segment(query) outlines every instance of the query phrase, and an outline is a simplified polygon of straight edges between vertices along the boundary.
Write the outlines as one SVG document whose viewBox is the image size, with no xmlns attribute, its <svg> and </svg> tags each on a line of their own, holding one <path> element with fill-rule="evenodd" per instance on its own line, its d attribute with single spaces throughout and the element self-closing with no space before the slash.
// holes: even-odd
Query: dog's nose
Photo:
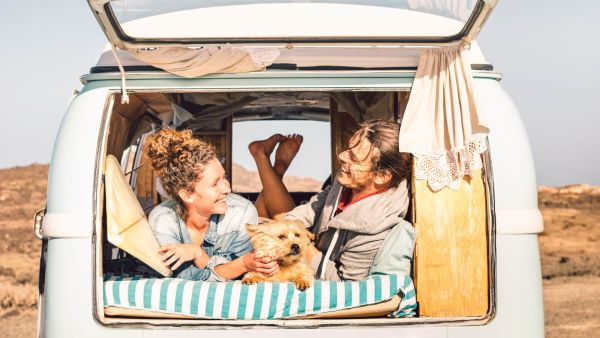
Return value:
<svg viewBox="0 0 600 338">
<path fill-rule="evenodd" d="M 291 247 L 291 252 L 293 255 L 297 255 L 300 251 L 300 248 L 298 244 L 292 244 Z"/>
</svg>

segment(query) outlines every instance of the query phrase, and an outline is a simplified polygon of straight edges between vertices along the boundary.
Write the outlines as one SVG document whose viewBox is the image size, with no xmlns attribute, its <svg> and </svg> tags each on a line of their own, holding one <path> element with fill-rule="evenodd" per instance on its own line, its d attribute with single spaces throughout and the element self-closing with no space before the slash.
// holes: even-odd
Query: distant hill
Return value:
<svg viewBox="0 0 600 338">
<path fill-rule="evenodd" d="M 245 170 L 245 168 L 237 164 L 233 164 L 232 169 L 232 188 L 234 192 L 259 192 L 262 188 L 258 172 Z M 322 183 L 312 178 L 292 176 L 284 176 L 284 182 L 289 192 L 312 191 L 317 192 L 321 190 Z"/>
</svg>

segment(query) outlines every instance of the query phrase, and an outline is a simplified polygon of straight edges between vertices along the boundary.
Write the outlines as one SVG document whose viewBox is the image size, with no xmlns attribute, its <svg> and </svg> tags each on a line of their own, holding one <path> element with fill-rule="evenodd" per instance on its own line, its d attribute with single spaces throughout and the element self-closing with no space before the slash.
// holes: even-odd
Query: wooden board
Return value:
<svg viewBox="0 0 600 338">
<path fill-rule="evenodd" d="M 410 95 L 410 92 L 406 91 L 403 91 L 398 93 L 398 116 L 400 120 L 401 121 L 406 109 Z"/>
<path fill-rule="evenodd" d="M 113 155 L 117 158 L 120 159 L 125 149 L 130 146 L 132 133 L 130 129 L 135 127 L 138 119 L 144 114 L 148 107 L 136 94 L 131 94 L 129 104 L 121 104 L 121 94 L 115 94 L 113 110 L 109 124 L 108 136 L 107 153 Z"/>
<path fill-rule="evenodd" d="M 434 193 L 429 188 L 426 181 L 413 179 L 413 211 L 417 235 L 415 253 L 414 279 L 420 315 L 424 317 L 447 317 L 482 316 L 486 314 L 489 306 L 488 287 L 488 258 L 487 203 L 485 187 L 481 170 L 477 170 L 471 180 L 463 180 L 459 191 L 447 188 Z"/>
<path fill-rule="evenodd" d="M 129 95 L 129 103 L 125 104 L 121 104 L 121 94 L 116 94 L 115 97 L 113 111 L 124 116 L 130 120 L 133 121 L 137 120 L 142 114 L 148 110 L 148 105 L 136 94 L 133 93 Z"/>
<path fill-rule="evenodd" d="M 172 111 L 171 101 L 170 94 L 160 93 L 141 93 L 137 95 L 139 95 L 139 99 L 145 103 L 151 110 L 157 114 L 159 114 L 167 112 Z"/>
<path fill-rule="evenodd" d="M 107 155 L 113 155 L 118 158 L 121 158 L 123 152 L 127 146 L 127 138 L 128 132 L 132 125 L 131 121 L 122 115 L 114 112 L 109 123 L 107 146 Z"/>
<path fill-rule="evenodd" d="M 339 170 L 338 154 L 347 149 L 349 140 L 358 128 L 358 122 L 348 113 L 339 110 L 339 106 L 335 100 L 330 99 L 330 106 L 331 150 L 331 156 L 332 176 Z"/>
<path fill-rule="evenodd" d="M 227 176 L 231 178 L 232 170 L 232 118 L 231 116 L 224 119 L 222 129 L 221 131 L 195 131 L 194 136 L 201 140 L 214 146 L 217 153 L 217 156 L 222 163 Z"/>
<path fill-rule="evenodd" d="M 158 195 L 155 183 L 157 176 L 151 165 L 151 161 L 147 154 L 148 138 L 144 138 L 144 143 L 140 145 L 140 161 L 136 174 L 136 188 L 135 190 L 136 196 L 146 214 L 149 214 L 149 212 L 154 205 L 158 204 Z"/>
</svg>

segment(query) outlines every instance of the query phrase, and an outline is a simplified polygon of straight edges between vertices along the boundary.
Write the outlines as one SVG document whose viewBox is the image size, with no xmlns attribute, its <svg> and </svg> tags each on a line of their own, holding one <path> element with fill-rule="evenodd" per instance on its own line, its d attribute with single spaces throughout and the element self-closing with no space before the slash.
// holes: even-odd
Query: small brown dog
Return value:
<svg viewBox="0 0 600 338">
<path fill-rule="evenodd" d="M 245 275 L 242 281 L 245 284 L 253 284 L 263 281 L 293 281 L 297 289 L 304 290 L 311 286 L 314 279 L 314 271 L 305 263 L 305 252 L 314 236 L 311 232 L 307 230 L 301 222 L 295 221 L 273 221 L 273 222 L 257 225 L 248 224 L 246 227 L 251 237 L 251 241 L 257 256 L 262 257 L 269 257 L 277 261 L 279 265 L 279 269 L 274 275 L 270 276 L 254 272 L 250 272 Z"/>
</svg>

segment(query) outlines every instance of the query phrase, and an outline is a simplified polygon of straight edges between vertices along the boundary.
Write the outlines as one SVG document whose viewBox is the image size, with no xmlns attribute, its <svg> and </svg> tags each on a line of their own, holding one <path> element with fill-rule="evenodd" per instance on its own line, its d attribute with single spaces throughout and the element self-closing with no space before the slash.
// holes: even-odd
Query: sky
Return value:
<svg viewBox="0 0 600 338">
<path fill-rule="evenodd" d="M 538 184 L 557 186 L 576 183 L 600 184 L 600 70 L 600 19 L 600 1 L 592 0 L 552 1 L 532 0 L 501 0 L 480 33 L 478 41 L 486 57 L 503 76 L 502 85 L 517 105 L 528 133 L 534 156 Z M 107 41 L 91 12 L 85 0 L 71 1 L 64 0 L 29 2 L 14 0 L 0 0 L 0 37 L 5 46 L 0 54 L 0 62 L 3 66 L 0 81 L 0 96 L 2 120 L 0 124 L 0 168 L 49 162 L 55 137 L 72 91 L 80 88 L 79 76 L 86 73 L 95 62 Z M 315 171 L 315 165 L 300 158 L 290 170 L 291 174 L 301 175 Z M 239 157 L 241 165 L 251 166 L 251 159 L 241 150 Z M 324 129 L 308 130 L 304 132 L 307 143 L 315 133 L 322 133 Z M 308 142 L 298 156 L 309 158 L 311 146 Z M 289 133 L 275 126 L 263 132 L 279 131 Z M 329 163 L 319 163 L 325 169 Z M 251 139 L 256 136 L 248 134 L 246 138 Z"/>
</svg>

